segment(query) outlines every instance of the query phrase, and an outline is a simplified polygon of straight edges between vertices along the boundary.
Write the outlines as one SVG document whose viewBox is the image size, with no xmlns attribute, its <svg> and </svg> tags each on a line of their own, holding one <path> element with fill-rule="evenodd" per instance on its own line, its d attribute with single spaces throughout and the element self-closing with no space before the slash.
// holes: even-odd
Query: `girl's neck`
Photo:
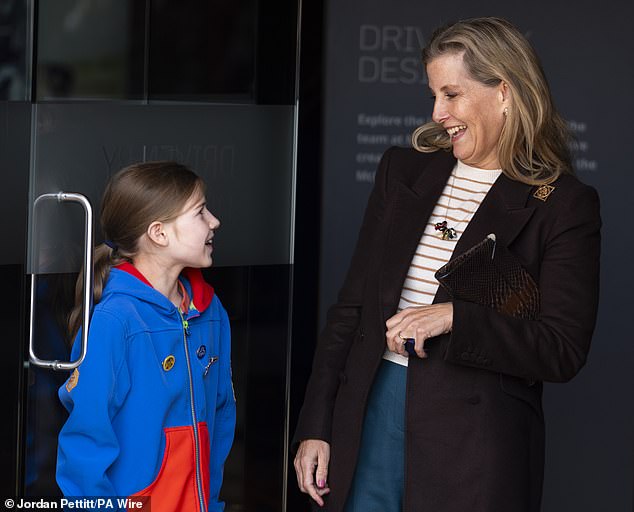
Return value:
<svg viewBox="0 0 634 512">
<path fill-rule="evenodd" d="M 178 285 L 178 279 L 183 267 L 166 267 L 158 262 L 150 258 L 141 258 L 134 259 L 134 265 L 151 284 L 154 288 L 166 297 L 178 308 L 181 303 L 181 296 Z"/>
</svg>

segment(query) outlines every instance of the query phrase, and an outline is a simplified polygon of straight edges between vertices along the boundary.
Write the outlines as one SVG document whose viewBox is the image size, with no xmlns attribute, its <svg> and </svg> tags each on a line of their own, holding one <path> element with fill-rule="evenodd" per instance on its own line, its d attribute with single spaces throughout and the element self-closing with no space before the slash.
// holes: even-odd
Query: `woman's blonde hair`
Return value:
<svg viewBox="0 0 634 512">
<path fill-rule="evenodd" d="M 498 159 L 503 171 L 509 178 L 528 184 L 535 185 L 553 182 L 563 173 L 573 173 L 569 148 L 570 134 L 566 124 L 554 107 L 549 87 L 537 56 L 526 38 L 509 22 L 501 18 L 484 17 L 465 20 L 437 29 L 424 49 L 422 58 L 424 66 L 439 56 L 450 54 L 462 54 L 465 67 L 472 78 L 486 86 L 495 86 L 504 81 L 510 91 L 511 101 L 498 144 Z M 449 150 L 452 146 L 449 135 L 439 123 L 430 122 L 414 130 L 411 143 L 420 152 L 433 152 L 439 149 Z"/>
<path fill-rule="evenodd" d="M 93 300 L 95 304 L 99 302 L 111 268 L 125 261 L 132 262 L 138 250 L 138 242 L 151 223 L 156 221 L 167 222 L 173 220 L 182 212 L 188 201 L 197 191 L 206 192 L 202 179 L 184 165 L 169 161 L 157 161 L 133 164 L 121 170 L 111 178 L 105 190 L 102 201 L 100 219 L 103 236 L 107 242 L 95 247 L 94 266 L 94 285 Z M 77 280 L 75 295 L 75 305 L 69 317 L 69 332 L 75 336 L 81 324 L 82 308 L 83 269 Z"/>
</svg>

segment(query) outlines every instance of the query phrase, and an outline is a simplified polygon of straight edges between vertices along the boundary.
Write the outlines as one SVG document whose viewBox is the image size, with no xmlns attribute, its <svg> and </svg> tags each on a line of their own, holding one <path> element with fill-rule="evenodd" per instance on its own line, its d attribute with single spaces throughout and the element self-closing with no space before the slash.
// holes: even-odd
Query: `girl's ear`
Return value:
<svg viewBox="0 0 634 512">
<path fill-rule="evenodd" d="M 163 223 L 157 221 L 153 221 L 148 227 L 146 233 L 149 239 L 154 243 L 160 246 L 166 246 L 168 243 L 168 239 L 167 234 L 165 231 Z"/>
</svg>

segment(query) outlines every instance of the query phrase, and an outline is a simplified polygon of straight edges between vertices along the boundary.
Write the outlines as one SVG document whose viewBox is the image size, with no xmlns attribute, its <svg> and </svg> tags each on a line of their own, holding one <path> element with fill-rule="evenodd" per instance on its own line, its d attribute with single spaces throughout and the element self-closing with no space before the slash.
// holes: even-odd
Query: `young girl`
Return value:
<svg viewBox="0 0 634 512">
<path fill-rule="evenodd" d="M 212 265 L 212 239 L 220 223 L 206 208 L 204 183 L 186 167 L 173 162 L 149 162 L 129 166 L 114 176 L 106 187 L 100 218 L 106 242 L 95 249 L 95 305 L 90 324 L 87 357 L 60 389 L 59 396 L 70 415 L 59 436 L 57 482 L 66 497 L 124 497 L 136 502 L 149 495 L 153 512 L 200 512 L 224 510 L 224 504 L 219 499 L 223 466 L 233 440 L 235 421 L 235 401 L 231 382 L 229 325 L 227 315 L 212 287 L 203 280 L 200 269 Z M 72 333 L 80 329 L 81 305 L 79 301 L 70 318 Z M 80 343 L 76 342 L 72 351 L 77 358 Z"/>
</svg>

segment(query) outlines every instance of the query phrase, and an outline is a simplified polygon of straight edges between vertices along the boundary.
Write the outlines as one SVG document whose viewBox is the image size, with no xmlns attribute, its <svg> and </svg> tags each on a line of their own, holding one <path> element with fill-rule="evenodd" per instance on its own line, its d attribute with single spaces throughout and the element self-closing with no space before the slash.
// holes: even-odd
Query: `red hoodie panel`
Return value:
<svg viewBox="0 0 634 512">
<path fill-rule="evenodd" d="M 193 427 L 189 426 L 165 428 L 166 442 L 162 465 L 156 479 L 146 488 L 130 497 L 130 501 L 141 501 L 145 497 L 150 497 L 150 506 L 144 506 L 143 510 L 150 510 L 154 512 L 201 512 L 196 488 L 195 455 L 195 440 Z M 198 424 L 201 476 L 205 506 L 207 505 L 209 493 L 209 455 L 210 443 L 207 425 L 203 422 Z"/>
</svg>

